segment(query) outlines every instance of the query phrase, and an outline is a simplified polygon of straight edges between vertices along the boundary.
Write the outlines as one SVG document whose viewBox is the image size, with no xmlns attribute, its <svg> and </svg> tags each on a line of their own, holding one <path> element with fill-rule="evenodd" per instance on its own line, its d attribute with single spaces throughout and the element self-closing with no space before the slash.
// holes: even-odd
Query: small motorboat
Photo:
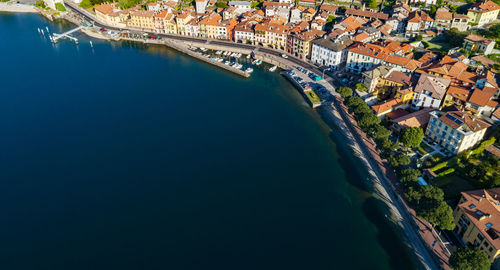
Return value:
<svg viewBox="0 0 500 270">
<path fill-rule="evenodd" d="M 249 67 L 245 70 L 245 72 L 250 73 L 252 73 L 254 71 L 253 68 Z"/>
<path fill-rule="evenodd" d="M 269 69 L 270 72 L 274 72 L 277 68 L 276 64 L 275 66 L 274 66 L 270 68 Z"/>
</svg>

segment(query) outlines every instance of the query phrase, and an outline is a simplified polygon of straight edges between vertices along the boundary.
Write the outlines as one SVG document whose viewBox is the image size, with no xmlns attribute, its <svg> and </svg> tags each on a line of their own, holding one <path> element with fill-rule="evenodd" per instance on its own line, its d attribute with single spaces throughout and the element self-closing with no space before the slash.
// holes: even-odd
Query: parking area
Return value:
<svg viewBox="0 0 500 270">
<path fill-rule="evenodd" d="M 291 76 L 305 89 L 310 87 L 320 98 L 322 100 L 322 104 L 330 104 L 333 99 L 333 94 L 335 93 L 335 89 L 332 85 L 322 78 L 322 76 L 298 66 L 297 66 L 289 71 Z"/>
</svg>

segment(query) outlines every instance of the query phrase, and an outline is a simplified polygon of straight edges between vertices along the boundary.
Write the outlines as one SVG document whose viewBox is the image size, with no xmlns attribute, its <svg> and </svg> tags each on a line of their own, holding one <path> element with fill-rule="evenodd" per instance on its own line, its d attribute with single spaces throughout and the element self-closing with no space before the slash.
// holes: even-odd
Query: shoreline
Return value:
<svg viewBox="0 0 500 270">
<path fill-rule="evenodd" d="M 393 188 L 388 187 L 389 180 L 378 175 L 381 168 L 377 168 L 372 162 L 373 157 L 365 153 L 366 142 L 359 141 L 356 137 L 361 135 L 352 130 L 354 124 L 348 121 L 349 114 L 342 108 L 342 105 L 336 104 L 340 101 L 336 98 L 334 104 L 328 106 L 320 107 L 319 110 L 326 113 L 335 125 L 341 130 L 344 137 L 348 142 L 349 147 L 354 151 L 353 153 L 363 164 L 370 176 L 370 182 L 374 188 L 373 193 L 377 198 L 389 207 L 392 216 L 391 220 L 401 229 L 409 242 L 401 241 L 406 245 L 413 250 L 413 255 L 417 257 L 425 269 L 437 269 L 434 265 L 431 267 L 428 261 L 420 251 L 422 247 L 418 247 L 414 244 L 417 239 L 410 239 L 410 230 L 414 232 L 415 229 L 411 226 L 411 220 L 406 216 L 411 213 L 402 216 L 402 212 L 396 204 L 401 202 L 396 201 L 401 199 Z M 176 50 L 184 54 L 185 52 L 169 45 L 170 42 L 149 42 L 146 40 L 133 40 L 125 39 L 130 41 L 139 42 L 146 44 L 152 44 L 163 45 Z M 83 33 L 93 38 L 105 40 L 116 40 L 108 38 L 99 33 L 95 33 L 85 28 Z M 274 60 L 279 62 L 286 66 L 299 65 L 286 59 L 281 59 L 274 57 Z M 237 52 L 239 48 L 231 47 L 229 43 L 225 46 L 219 45 L 214 46 L 222 46 L 227 50 Z M 71 23 L 78 24 L 64 16 L 61 18 Z M 187 47 L 188 41 L 178 41 Z M 329 126 L 331 124 L 323 119 L 322 121 Z M 207 42 L 206 40 L 200 39 L 200 43 Z M 301 64 L 305 69 L 311 69 L 306 66 Z M 261 55 L 266 55 L 265 53 L 257 52 Z M 28 13 L 39 13 L 33 8 L 36 11 Z M 117 42 L 124 39 L 116 39 Z M 391 197 L 395 196 L 396 200 Z M 260 59 L 266 62 L 265 59 Z M 425 252 L 428 252 L 428 247 Z M 321 115 L 318 110 L 317 113 Z M 409 222 L 410 224 L 403 224 Z M 426 241 L 422 239 L 423 243 Z"/>
</svg>

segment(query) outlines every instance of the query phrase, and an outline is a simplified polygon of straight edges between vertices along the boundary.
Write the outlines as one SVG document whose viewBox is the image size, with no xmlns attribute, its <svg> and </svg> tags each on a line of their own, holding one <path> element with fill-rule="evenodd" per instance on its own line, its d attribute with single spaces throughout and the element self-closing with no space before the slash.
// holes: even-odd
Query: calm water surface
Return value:
<svg viewBox="0 0 500 270">
<path fill-rule="evenodd" d="M 364 172 L 336 130 L 331 131 L 307 105 L 288 82 L 276 73 L 256 70 L 250 79 L 245 79 L 159 46 L 94 41 L 94 48 L 89 47 L 88 37 L 79 36 L 80 46 L 65 40 L 54 47 L 37 32 L 37 27 L 48 27 L 57 32 L 69 29 L 69 24 L 49 23 L 37 15 L 1 14 L 0 21 L 2 63 L 0 69 L 0 269 L 407 269 L 413 267 L 399 238 L 385 219 L 375 200 L 364 191 Z"/>
</svg>

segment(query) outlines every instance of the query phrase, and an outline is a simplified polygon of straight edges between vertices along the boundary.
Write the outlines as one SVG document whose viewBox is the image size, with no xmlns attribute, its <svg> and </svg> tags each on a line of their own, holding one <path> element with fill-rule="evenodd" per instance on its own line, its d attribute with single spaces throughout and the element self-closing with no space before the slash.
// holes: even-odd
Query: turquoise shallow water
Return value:
<svg viewBox="0 0 500 270">
<path fill-rule="evenodd" d="M 87 37 L 80 36 L 79 47 L 65 40 L 54 47 L 36 31 L 37 27 L 48 27 L 57 32 L 69 29 L 69 24 L 49 23 L 37 15 L 1 14 L 0 19 L 2 62 L 0 69 L 2 84 L 0 91 L 0 269 L 407 269 L 412 267 L 399 239 L 385 219 L 375 200 L 364 191 L 364 172 L 336 130 L 331 131 L 286 80 L 277 74 L 257 69 L 250 79 L 244 79 L 162 47 L 127 43 L 110 43 L 94 40 L 94 49 L 89 46 Z"/>
</svg>

